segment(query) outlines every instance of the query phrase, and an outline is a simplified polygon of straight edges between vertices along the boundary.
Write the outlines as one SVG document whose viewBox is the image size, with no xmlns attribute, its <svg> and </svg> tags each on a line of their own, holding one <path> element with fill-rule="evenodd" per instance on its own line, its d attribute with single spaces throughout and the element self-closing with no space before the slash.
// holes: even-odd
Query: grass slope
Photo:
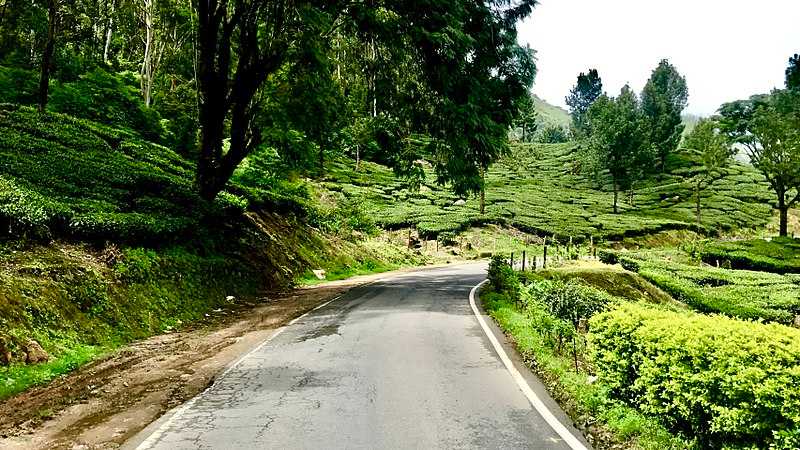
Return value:
<svg viewBox="0 0 800 450">
<path fill-rule="evenodd" d="M 676 155 L 669 160 L 668 172 L 637 186 L 632 206 L 625 202 L 625 195 L 621 195 L 620 214 L 611 214 L 612 194 L 609 185 L 600 185 L 578 172 L 575 144 L 525 144 L 514 148 L 512 154 L 493 166 L 487 176 L 486 215 L 479 215 L 478 199 L 470 198 L 463 204 L 445 188 L 434 184 L 432 171 L 428 171 L 427 180 L 419 191 L 410 191 L 383 166 L 365 162 L 356 173 L 351 162 L 340 160 L 332 165 L 328 180 L 319 185 L 324 189 L 340 192 L 345 196 L 361 203 L 378 225 L 391 229 L 413 226 L 424 236 L 434 237 L 442 233 L 458 233 L 472 226 L 490 223 L 512 226 L 529 233 L 545 236 L 572 237 L 577 240 L 593 238 L 611 239 L 652 234 L 667 230 L 695 230 L 693 189 L 683 179 L 693 174 L 692 161 L 688 155 Z M 748 166 L 735 164 L 726 170 L 726 175 L 702 195 L 703 213 L 702 232 L 715 233 L 724 230 L 759 227 L 767 223 L 771 215 L 770 202 L 772 197 L 762 177 Z"/>
<path fill-rule="evenodd" d="M 571 118 L 568 112 L 562 108 L 552 105 L 534 94 L 533 97 L 534 107 L 538 114 L 537 122 L 540 129 L 549 126 L 557 126 L 565 129 L 569 129 L 571 122 Z"/>
<path fill-rule="evenodd" d="M 213 204 L 202 201 L 193 191 L 193 164 L 167 148 L 142 139 L 138 134 L 55 113 L 40 114 L 32 108 L 0 105 L 0 399 L 72 369 L 111 348 L 200 319 L 226 302 L 226 297 L 251 298 L 266 289 L 279 289 L 308 276 L 308 269 L 325 268 L 334 278 L 425 262 L 423 258 L 388 242 L 369 237 L 369 222 L 358 209 L 334 202 L 321 206 L 304 184 L 281 183 L 243 170 Z M 29 339 L 36 340 L 53 357 L 47 364 L 25 365 Z"/>
</svg>

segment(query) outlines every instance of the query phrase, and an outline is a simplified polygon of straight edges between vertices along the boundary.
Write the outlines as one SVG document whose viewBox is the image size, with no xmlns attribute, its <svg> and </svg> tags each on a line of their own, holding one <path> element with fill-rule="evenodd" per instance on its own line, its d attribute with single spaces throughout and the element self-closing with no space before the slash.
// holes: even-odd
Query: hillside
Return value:
<svg viewBox="0 0 800 450">
<path fill-rule="evenodd" d="M 193 187 L 192 163 L 167 148 L 147 141 L 135 133 L 60 114 L 40 114 L 32 108 L 4 105 L 0 109 L 0 339 L 0 367 L 6 382 L 0 386 L 0 399 L 63 373 L 119 345 L 201 319 L 213 310 L 253 298 L 262 293 L 281 290 L 311 275 L 309 269 L 327 269 L 330 279 L 424 263 L 423 258 L 383 240 L 374 239 L 374 226 L 353 208 L 319 204 L 304 185 L 248 177 L 246 171 L 211 205 L 198 198 Z M 43 365 L 18 365 L 27 361 L 32 338 L 52 357 Z"/>
<path fill-rule="evenodd" d="M 561 241 L 571 237 L 576 240 L 593 239 L 616 240 L 626 236 L 637 236 L 677 229 L 699 230 L 695 222 L 693 192 L 682 176 L 692 174 L 691 159 L 686 155 L 674 156 L 669 162 L 668 172 L 636 188 L 633 205 L 621 201 L 621 214 L 611 214 L 612 196 L 610 186 L 598 184 L 577 172 L 574 144 L 530 144 L 514 147 L 513 153 L 491 168 L 487 176 L 486 215 L 479 215 L 478 199 L 468 198 L 464 202 L 433 182 L 434 176 L 429 170 L 427 180 L 418 192 L 406 190 L 402 181 L 393 177 L 390 169 L 374 164 L 363 164 L 359 172 L 353 171 L 350 163 L 339 161 L 328 179 L 319 185 L 327 190 L 341 192 L 347 197 L 361 202 L 377 224 L 388 229 L 415 227 L 421 235 L 433 238 L 443 233 L 458 233 L 470 227 L 488 223 L 506 225 L 540 237 L 556 235 Z M 728 168 L 725 177 L 702 195 L 703 221 L 699 231 L 711 234 L 739 228 L 761 227 L 771 218 L 771 196 L 763 178 L 748 166 L 736 164 Z"/>
<path fill-rule="evenodd" d="M 553 105 L 533 94 L 534 107 L 538 114 L 537 121 L 540 129 L 549 126 L 557 126 L 563 128 L 568 129 L 571 123 L 571 119 L 568 112 L 562 108 Z"/>
</svg>

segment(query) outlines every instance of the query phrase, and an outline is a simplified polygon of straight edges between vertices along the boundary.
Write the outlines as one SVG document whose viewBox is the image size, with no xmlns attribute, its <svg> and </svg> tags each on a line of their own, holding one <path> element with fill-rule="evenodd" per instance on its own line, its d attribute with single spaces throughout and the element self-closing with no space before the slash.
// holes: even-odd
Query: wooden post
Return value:
<svg viewBox="0 0 800 450">
<path fill-rule="evenodd" d="M 510 265 L 513 270 L 514 267 L 514 254 L 515 253 L 511 252 L 510 257 Z"/>
<path fill-rule="evenodd" d="M 590 241 L 589 256 L 593 256 L 594 252 L 593 236 L 590 236 Z"/>
<path fill-rule="evenodd" d="M 546 268 L 547 262 L 547 245 L 544 246 L 543 259 L 542 269 Z"/>
<path fill-rule="evenodd" d="M 524 272 L 525 272 L 526 256 L 526 252 L 527 251 L 523 250 L 522 255 L 522 264 L 521 271 Z"/>
</svg>

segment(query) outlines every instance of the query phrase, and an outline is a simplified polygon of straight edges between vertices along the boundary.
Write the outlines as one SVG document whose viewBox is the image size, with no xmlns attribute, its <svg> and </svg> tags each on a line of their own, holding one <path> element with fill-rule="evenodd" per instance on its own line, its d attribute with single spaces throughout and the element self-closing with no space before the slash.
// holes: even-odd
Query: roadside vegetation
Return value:
<svg viewBox="0 0 800 450">
<path fill-rule="evenodd" d="M 659 61 L 642 91 L 605 92 L 600 72 L 592 68 L 580 74 L 566 100 L 569 111 L 547 104 L 530 92 L 537 71 L 534 50 L 517 42 L 517 24 L 530 16 L 537 1 L 451 1 L 336 2 L 208 1 L 0 0 L 0 400 L 48 381 L 131 341 L 196 323 L 225 309 L 293 286 L 431 263 L 492 257 L 484 304 L 598 448 L 799 448 L 800 247 L 795 213 L 800 197 L 800 56 L 790 57 L 784 88 L 722 105 L 714 117 L 685 119 L 688 82 L 670 60 Z M 765 235 L 774 221 L 777 237 Z"/>
</svg>

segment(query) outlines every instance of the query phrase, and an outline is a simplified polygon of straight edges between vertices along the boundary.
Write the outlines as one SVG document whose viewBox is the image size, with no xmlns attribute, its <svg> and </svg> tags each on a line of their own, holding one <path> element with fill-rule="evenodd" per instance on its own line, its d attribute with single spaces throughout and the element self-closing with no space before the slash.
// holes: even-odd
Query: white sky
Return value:
<svg viewBox="0 0 800 450">
<path fill-rule="evenodd" d="M 552 104 L 564 106 L 564 99 L 580 72 L 593 68 L 598 69 L 606 92 L 614 96 L 627 81 L 639 93 L 660 59 L 668 58 L 687 79 L 689 90 L 689 105 L 686 112 L 701 115 L 713 114 L 721 103 L 768 92 L 774 87 L 783 87 L 789 56 L 800 52 L 800 0 L 540 0 L 531 17 L 519 26 L 519 39 L 537 51 L 538 74 L 532 91 Z"/>
</svg>

